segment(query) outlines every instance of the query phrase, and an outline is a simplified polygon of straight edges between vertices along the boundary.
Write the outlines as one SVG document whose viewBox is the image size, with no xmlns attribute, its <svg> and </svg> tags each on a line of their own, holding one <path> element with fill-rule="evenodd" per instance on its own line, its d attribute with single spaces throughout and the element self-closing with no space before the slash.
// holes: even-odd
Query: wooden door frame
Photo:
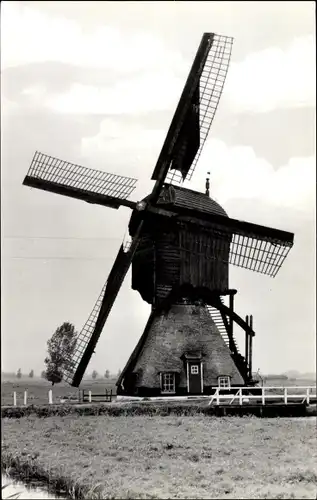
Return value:
<svg viewBox="0 0 317 500">
<path fill-rule="evenodd" d="M 186 366 L 187 376 L 187 393 L 190 394 L 189 387 L 189 363 L 194 364 L 200 365 L 200 388 L 201 392 L 199 393 L 203 394 L 203 387 L 204 389 L 203 380 L 203 361 L 200 359 L 196 360 L 198 361 L 191 359 L 192 360 L 187 359 L 186 361 L 187 367 Z"/>
</svg>

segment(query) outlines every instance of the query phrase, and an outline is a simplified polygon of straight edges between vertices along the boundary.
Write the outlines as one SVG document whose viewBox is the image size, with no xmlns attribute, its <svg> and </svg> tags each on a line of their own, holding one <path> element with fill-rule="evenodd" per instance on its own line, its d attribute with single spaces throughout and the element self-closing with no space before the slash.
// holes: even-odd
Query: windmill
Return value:
<svg viewBox="0 0 317 500">
<path fill-rule="evenodd" d="M 234 311 L 234 297 L 237 291 L 228 287 L 228 269 L 230 264 L 275 277 L 293 244 L 293 234 L 288 232 L 230 218 L 222 207 L 209 197 L 209 177 L 206 181 L 206 193 L 195 191 L 182 187 L 183 180 L 190 180 L 199 159 L 221 96 L 229 64 L 233 39 L 211 33 L 204 33 L 152 175 L 155 182 L 151 193 L 139 202 L 129 201 L 128 197 L 135 187 L 136 180 L 87 168 L 36 152 L 23 184 L 29 186 L 115 209 L 124 206 L 132 210 L 129 226 L 131 242 L 128 247 L 121 245 L 108 278 L 92 311 L 77 340 L 76 348 L 71 361 L 64 369 L 64 380 L 78 388 L 127 272 L 132 264 L 132 286 L 151 307 L 151 313 L 139 341 L 117 381 L 118 393 L 140 395 L 210 393 L 216 384 L 225 387 L 252 383 L 252 340 L 254 335 L 252 315 L 243 319 Z M 245 332 L 245 354 L 241 355 L 233 334 L 234 324 Z M 224 297 L 229 298 L 229 306 L 225 305 Z"/>
</svg>

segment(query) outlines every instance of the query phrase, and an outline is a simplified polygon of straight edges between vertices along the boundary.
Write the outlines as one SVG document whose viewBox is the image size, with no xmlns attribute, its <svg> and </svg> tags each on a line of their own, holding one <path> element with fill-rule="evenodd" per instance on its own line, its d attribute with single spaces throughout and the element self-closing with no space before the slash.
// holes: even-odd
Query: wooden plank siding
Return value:
<svg viewBox="0 0 317 500">
<path fill-rule="evenodd" d="M 151 304 L 168 296 L 174 285 L 190 284 L 196 287 L 206 287 L 211 290 L 224 290 L 228 288 L 228 262 L 230 247 L 230 238 L 215 229 L 205 227 L 185 221 L 175 222 L 159 226 L 155 224 L 151 232 L 148 225 L 147 233 L 143 234 L 132 264 L 132 288 L 138 290 L 144 300 Z"/>
<path fill-rule="evenodd" d="M 155 268 L 155 254 L 153 237 L 149 234 L 145 232 L 142 236 L 132 262 L 132 289 L 139 291 L 141 298 L 150 304 L 153 303 L 154 294 Z"/>
<path fill-rule="evenodd" d="M 180 259 L 179 238 L 176 226 L 168 232 L 164 232 L 159 235 L 156 246 L 156 281 L 155 285 L 156 299 L 160 300 L 168 296 L 174 285 L 178 285 L 180 281 Z"/>
<path fill-rule="evenodd" d="M 179 233 L 180 241 L 180 279 L 182 283 L 189 283 L 196 287 L 206 287 L 212 290 L 223 290 L 228 288 L 228 260 L 230 245 L 228 241 L 218 238 L 211 232 L 204 230 L 196 231 L 192 226 L 184 224 Z"/>
</svg>

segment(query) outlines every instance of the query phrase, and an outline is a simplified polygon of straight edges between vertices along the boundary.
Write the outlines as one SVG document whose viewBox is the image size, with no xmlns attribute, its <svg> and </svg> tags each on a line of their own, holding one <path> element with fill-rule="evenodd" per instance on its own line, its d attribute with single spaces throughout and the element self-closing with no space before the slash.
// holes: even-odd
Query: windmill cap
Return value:
<svg viewBox="0 0 317 500">
<path fill-rule="evenodd" d="M 176 206 L 188 208 L 189 209 L 198 210 L 202 212 L 211 214 L 215 214 L 228 217 L 228 215 L 225 211 L 221 205 L 204 193 L 181 187 L 176 186 L 172 186 L 175 192 L 175 200 L 173 204 Z M 158 202 L 158 205 L 162 199 L 162 204 L 164 204 L 164 193 L 161 193 Z M 165 189 L 169 189 L 170 185 L 165 185 Z"/>
</svg>

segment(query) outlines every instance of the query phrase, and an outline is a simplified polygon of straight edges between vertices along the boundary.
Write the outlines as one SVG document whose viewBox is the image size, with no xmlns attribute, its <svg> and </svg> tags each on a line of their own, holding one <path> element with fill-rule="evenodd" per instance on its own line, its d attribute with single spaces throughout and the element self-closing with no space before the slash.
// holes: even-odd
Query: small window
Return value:
<svg viewBox="0 0 317 500">
<path fill-rule="evenodd" d="M 161 388 L 162 392 L 167 393 L 175 393 L 175 373 L 162 373 L 161 376 Z"/>
<path fill-rule="evenodd" d="M 218 378 L 218 386 L 221 388 L 230 388 L 230 377 L 228 376 L 221 376 L 219 377 Z"/>
<path fill-rule="evenodd" d="M 198 365 L 191 365 L 191 374 L 197 374 L 199 373 L 199 369 Z"/>
</svg>

